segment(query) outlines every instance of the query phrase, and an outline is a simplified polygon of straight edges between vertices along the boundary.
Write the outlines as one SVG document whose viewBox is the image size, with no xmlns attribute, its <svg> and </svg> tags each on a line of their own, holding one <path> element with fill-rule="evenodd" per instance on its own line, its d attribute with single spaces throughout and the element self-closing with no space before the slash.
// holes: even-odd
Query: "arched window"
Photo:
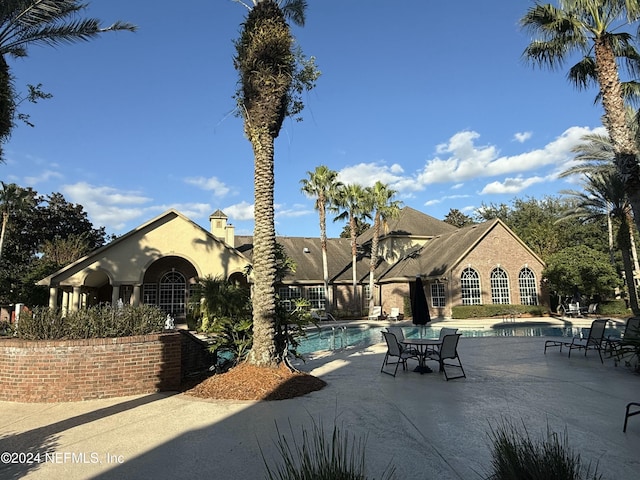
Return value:
<svg viewBox="0 0 640 480">
<path fill-rule="evenodd" d="M 478 274 L 472 267 L 466 267 L 461 274 L 461 283 L 462 305 L 477 305 L 481 304 L 480 283 Z"/>
<path fill-rule="evenodd" d="M 160 280 L 159 287 L 159 298 L 158 305 L 164 312 L 169 313 L 175 316 L 184 315 L 185 311 L 186 293 L 186 284 L 185 277 L 180 273 L 176 271 L 170 271 L 163 275 Z"/>
<path fill-rule="evenodd" d="M 500 267 L 496 267 L 491 273 L 490 277 L 492 304 L 510 304 L 509 283 L 507 272 Z"/>
<path fill-rule="evenodd" d="M 519 273 L 519 288 L 521 305 L 538 305 L 537 283 L 534 272 L 527 267 L 524 267 Z"/>
</svg>

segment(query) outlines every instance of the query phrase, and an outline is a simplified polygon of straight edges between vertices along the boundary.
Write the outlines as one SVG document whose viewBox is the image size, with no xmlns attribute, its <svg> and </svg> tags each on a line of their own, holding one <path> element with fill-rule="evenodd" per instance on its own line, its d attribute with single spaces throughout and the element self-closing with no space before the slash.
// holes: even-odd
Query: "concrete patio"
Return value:
<svg viewBox="0 0 640 480">
<path fill-rule="evenodd" d="M 260 448 L 271 465 L 279 459 L 274 442 L 277 438 L 276 423 L 284 436 L 300 435 L 302 426 L 320 420 L 328 430 L 336 422 L 352 435 L 366 437 L 367 475 L 377 479 L 388 464 L 396 466 L 396 478 L 417 479 L 485 479 L 490 469 L 490 430 L 504 419 L 526 425 L 530 435 L 538 438 L 549 429 L 569 436 L 569 443 L 585 462 L 597 462 L 604 479 L 635 480 L 640 472 L 640 416 L 630 418 L 626 434 L 622 432 L 625 404 L 640 400 L 640 377 L 625 366 L 616 367 L 610 359 L 601 364 L 596 352 L 590 351 L 587 356 L 574 351 L 571 358 L 556 349 L 543 354 L 544 337 L 462 337 L 458 348 L 468 377 L 447 382 L 440 373 L 421 375 L 400 369 L 396 378 L 379 373 L 386 348 L 381 343 L 361 350 L 347 350 L 316 356 L 300 368 L 326 380 L 328 386 L 303 398 L 274 402 L 205 401 L 180 394 L 161 394 L 64 404 L 23 404 L 0 402 L 0 452 L 40 453 L 43 464 L 0 464 L 0 478 L 129 479 L 173 479 L 177 478 L 264 479 L 265 471 Z"/>
</svg>

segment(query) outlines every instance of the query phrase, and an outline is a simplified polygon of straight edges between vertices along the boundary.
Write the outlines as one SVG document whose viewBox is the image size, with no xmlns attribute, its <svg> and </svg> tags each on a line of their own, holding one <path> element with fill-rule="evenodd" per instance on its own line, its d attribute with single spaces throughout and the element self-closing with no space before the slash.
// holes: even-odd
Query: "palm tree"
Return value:
<svg viewBox="0 0 640 480">
<path fill-rule="evenodd" d="M 639 314 L 637 295 L 634 278 L 634 270 L 631 258 L 630 225 L 631 218 L 629 205 L 627 201 L 622 180 L 616 172 L 610 171 L 585 174 L 586 180 L 583 185 L 584 191 L 565 190 L 560 193 L 573 196 L 577 201 L 576 207 L 563 218 L 580 218 L 585 221 L 595 220 L 603 216 L 618 219 L 620 223 L 617 237 L 617 243 L 622 255 L 623 263 L 631 308 L 634 314 Z"/>
<path fill-rule="evenodd" d="M 524 51 L 524 57 L 536 64 L 553 68 L 561 66 L 577 52 L 583 58 L 569 70 L 569 80 L 580 89 L 594 82 L 598 85 L 604 112 L 604 123 L 611 139 L 617 168 L 624 181 L 624 187 L 634 214 L 636 224 L 640 229 L 640 168 L 637 158 L 638 152 L 634 137 L 625 118 L 624 91 L 633 84 L 624 86 L 620 79 L 617 59 L 627 60 L 632 66 L 640 57 L 633 45 L 633 37 L 623 29 L 640 18 L 640 0 L 559 0 L 559 9 L 549 4 L 534 4 L 521 20 L 521 25 L 537 36 Z"/>
<path fill-rule="evenodd" d="M 274 220 L 274 144 L 286 116 L 298 113 L 303 105 L 294 97 L 303 88 L 312 88 L 318 74 L 312 65 L 304 64 L 302 70 L 297 70 L 300 59 L 293 47 L 294 41 L 286 18 L 299 25 L 304 25 L 306 0 L 294 0 L 279 2 L 268 0 L 252 0 L 252 6 L 237 0 L 250 9 L 236 45 L 235 67 L 240 77 L 239 88 L 236 95 L 240 113 L 244 120 L 244 133 L 252 145 L 254 154 L 254 213 L 253 262 L 254 290 L 252 299 L 254 342 L 247 360 L 255 366 L 276 367 L 280 361 L 276 343 L 276 296 L 275 292 L 276 270 L 276 244 Z"/>
<path fill-rule="evenodd" d="M 9 223 L 10 217 L 13 213 L 14 214 L 22 209 L 33 205 L 33 198 L 29 191 L 21 188 L 15 184 L 5 184 L 4 182 L 0 182 L 2 188 L 0 191 L 0 210 L 2 214 L 2 224 L 0 234 L 0 257 L 1 259 L 5 237 Z"/>
<path fill-rule="evenodd" d="M 317 167 L 313 172 L 308 171 L 307 174 L 309 178 L 301 180 L 302 185 L 301 189 L 304 194 L 311 198 L 315 198 L 314 208 L 318 211 L 319 216 L 321 249 L 323 266 L 323 275 L 324 289 L 325 293 L 328 297 L 325 303 L 325 310 L 330 311 L 333 305 L 333 298 L 329 289 L 329 281 L 327 251 L 326 220 L 326 211 L 332 205 L 333 199 L 336 195 L 337 189 L 341 187 L 342 183 L 337 181 L 338 173 L 328 168 L 327 166 L 322 165 Z"/>
<path fill-rule="evenodd" d="M 3 0 L 0 4 L 0 160 L 2 156 L 1 145 L 7 141 L 13 127 L 16 104 L 16 94 L 13 86 L 12 77 L 5 56 L 9 55 L 15 58 L 27 56 L 27 48 L 31 45 L 55 46 L 82 41 L 87 41 L 107 31 L 125 30 L 135 31 L 136 27 L 129 23 L 118 21 L 107 27 L 101 27 L 99 19 L 77 19 L 78 13 L 86 9 L 88 5 L 78 0 Z"/>
<path fill-rule="evenodd" d="M 370 213 L 372 209 L 371 201 L 368 197 L 364 188 L 357 184 L 347 184 L 338 189 L 334 202 L 338 211 L 343 210 L 333 220 L 338 221 L 348 220 L 350 231 L 352 258 L 352 278 L 353 296 L 354 304 L 359 311 L 361 308 L 357 287 L 357 272 L 356 268 L 357 262 L 357 219 L 370 218 Z"/>
<path fill-rule="evenodd" d="M 378 261 L 378 246 L 381 226 L 386 228 L 387 221 L 399 215 L 401 202 L 392 199 L 397 192 L 378 180 L 373 186 L 366 189 L 374 212 L 373 223 L 373 235 L 371 245 L 371 252 L 369 274 L 369 287 L 370 291 L 369 308 L 369 312 L 373 311 L 375 304 L 374 288 L 375 280 L 374 276 Z"/>
</svg>

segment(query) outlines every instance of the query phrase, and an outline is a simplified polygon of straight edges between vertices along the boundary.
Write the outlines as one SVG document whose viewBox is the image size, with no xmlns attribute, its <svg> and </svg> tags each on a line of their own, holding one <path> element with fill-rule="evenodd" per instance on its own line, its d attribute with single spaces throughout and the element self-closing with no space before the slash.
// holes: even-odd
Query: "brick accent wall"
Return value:
<svg viewBox="0 0 640 480">
<path fill-rule="evenodd" d="M 162 334 L 100 339 L 47 341 L 30 341 L 14 339 L 0 339 L 0 400 L 22 402 L 67 402 L 177 390 L 181 381 L 181 335 L 177 333 Z"/>
</svg>

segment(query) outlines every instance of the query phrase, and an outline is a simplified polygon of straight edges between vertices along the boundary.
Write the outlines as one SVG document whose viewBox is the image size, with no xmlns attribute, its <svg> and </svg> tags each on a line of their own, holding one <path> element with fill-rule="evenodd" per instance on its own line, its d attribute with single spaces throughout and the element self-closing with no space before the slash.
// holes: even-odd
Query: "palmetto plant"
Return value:
<svg viewBox="0 0 640 480">
<path fill-rule="evenodd" d="M 634 136 L 626 121 L 624 97 L 638 90 L 639 84 L 632 82 L 623 84 L 619 76 L 620 67 L 628 67 L 632 74 L 636 74 L 640 55 L 634 46 L 634 36 L 627 31 L 640 17 L 640 0 L 558 0 L 558 6 L 537 3 L 529 9 L 520 24 L 534 35 L 534 39 L 524 51 L 524 57 L 535 64 L 552 68 L 560 67 L 576 53 L 583 58 L 569 69 L 568 79 L 580 89 L 594 83 L 598 86 L 604 111 L 604 123 L 610 136 L 616 165 L 624 181 L 625 189 L 634 213 L 636 224 L 640 226 L 640 168 L 637 157 L 638 152 Z"/>
<path fill-rule="evenodd" d="M 87 41 L 107 31 L 126 30 L 133 31 L 137 28 L 129 23 L 118 21 L 107 27 L 102 27 L 99 20 L 92 18 L 78 18 L 79 14 L 87 8 L 87 4 L 77 0 L 1 0 L 0 5 L 0 146 L 7 141 L 13 127 L 16 104 L 16 94 L 6 57 L 26 57 L 28 53 L 28 46 L 35 45 L 55 46 L 82 41 Z"/>
<path fill-rule="evenodd" d="M 274 217 L 274 143 L 287 116 L 298 114 L 303 107 L 297 96 L 305 89 L 312 88 L 318 75 L 312 60 L 304 63 L 300 52 L 294 48 L 294 40 L 287 22 L 287 18 L 299 25 L 304 25 L 306 0 L 294 0 L 279 2 L 268 0 L 253 0 L 252 5 L 236 0 L 247 7 L 249 11 L 236 44 L 236 54 L 234 64 L 240 78 L 236 96 L 240 113 L 244 120 L 244 131 L 253 148 L 254 156 L 254 204 L 253 269 L 254 280 L 253 305 L 253 320 L 254 342 L 248 357 L 250 363 L 261 366 L 276 366 L 278 362 L 275 325 L 276 319 L 276 298 L 274 285 L 276 280 L 276 247 Z"/>
</svg>

